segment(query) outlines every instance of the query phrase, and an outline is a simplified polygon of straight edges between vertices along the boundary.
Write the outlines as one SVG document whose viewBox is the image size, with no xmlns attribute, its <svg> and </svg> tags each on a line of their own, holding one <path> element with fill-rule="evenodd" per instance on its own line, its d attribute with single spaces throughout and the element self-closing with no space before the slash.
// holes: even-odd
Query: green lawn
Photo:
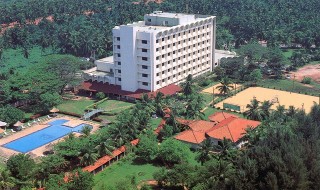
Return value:
<svg viewBox="0 0 320 190">
<path fill-rule="evenodd" d="M 94 103 L 95 101 L 96 100 L 85 99 L 87 98 L 83 98 L 80 100 L 64 100 L 61 104 L 57 106 L 58 109 L 62 111 L 70 112 L 79 114 L 83 114 L 86 107 Z"/>
<path fill-rule="evenodd" d="M 102 103 L 98 105 L 98 107 L 103 109 L 108 112 L 113 113 L 119 113 L 124 110 L 130 108 L 135 104 L 127 102 L 126 102 L 115 100 L 107 100 Z"/>
<path fill-rule="evenodd" d="M 152 129 L 156 129 L 159 125 L 162 119 L 163 118 L 158 117 L 160 118 L 152 118 L 151 121 L 151 125 Z"/>
<path fill-rule="evenodd" d="M 266 79 L 257 83 L 258 85 L 258 86 L 280 90 L 287 91 L 292 91 L 298 93 L 306 93 L 310 95 L 314 95 L 318 96 L 320 92 L 318 85 L 313 83 L 314 87 L 312 87 L 306 86 L 301 83 L 297 81 L 293 82 L 292 80 L 285 80 L 287 79 L 279 80 L 270 79 Z"/>
<path fill-rule="evenodd" d="M 48 53 L 51 53 L 51 50 L 47 50 L 45 54 L 42 55 L 41 50 L 39 47 L 34 47 L 29 50 L 30 55 L 28 59 L 26 59 L 23 55 L 22 49 L 8 49 L 4 50 L 3 55 L 3 59 L 1 63 L 0 61 L 1 72 L 6 72 L 12 68 L 16 71 L 19 71 L 24 70 L 28 68 L 32 65 L 37 63 L 44 59 Z"/>
<path fill-rule="evenodd" d="M 142 180 L 154 179 L 153 178 L 153 173 L 161 168 L 157 167 L 151 164 L 144 164 L 134 163 L 132 159 L 128 160 L 123 159 L 117 162 L 116 162 L 109 167 L 107 168 L 103 171 L 94 176 L 94 183 L 95 185 L 93 189 L 95 190 L 99 190 L 108 189 L 108 187 L 116 185 L 115 184 L 115 183 L 123 181 L 127 176 L 135 176 L 137 181 L 138 182 Z"/>
</svg>

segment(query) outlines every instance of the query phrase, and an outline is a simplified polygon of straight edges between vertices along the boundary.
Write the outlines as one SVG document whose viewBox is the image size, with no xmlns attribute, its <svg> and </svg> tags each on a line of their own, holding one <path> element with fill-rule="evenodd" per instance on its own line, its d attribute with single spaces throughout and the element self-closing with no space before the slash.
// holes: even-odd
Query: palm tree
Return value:
<svg viewBox="0 0 320 190">
<path fill-rule="evenodd" d="M 98 158 L 98 154 L 92 151 L 92 150 L 88 150 L 84 153 L 81 154 L 83 154 L 80 159 L 80 164 L 83 166 L 87 166 L 93 164 Z"/>
<path fill-rule="evenodd" d="M 112 151 L 116 148 L 112 146 L 111 146 L 109 142 L 110 142 L 110 140 L 106 140 L 108 141 L 102 142 L 97 146 L 94 148 L 96 149 L 98 153 L 101 157 L 108 154 L 108 155 L 112 155 Z"/>
<path fill-rule="evenodd" d="M 263 119 L 265 119 L 269 117 L 270 115 L 270 111 L 271 107 L 273 104 L 273 103 L 267 100 L 263 101 L 260 107 L 261 110 L 263 115 Z"/>
<path fill-rule="evenodd" d="M 188 96 L 192 94 L 193 92 L 193 81 L 192 76 L 193 75 L 189 74 L 186 79 L 186 81 L 183 86 L 183 89 L 184 95 Z"/>
<path fill-rule="evenodd" d="M 90 135 L 92 128 L 91 126 L 87 125 L 83 126 L 83 127 L 81 131 L 81 134 L 82 132 L 84 137 L 88 137 Z"/>
<path fill-rule="evenodd" d="M 247 104 L 246 108 L 249 109 L 244 112 L 244 115 L 246 115 L 246 117 L 250 119 L 255 120 L 261 121 L 263 118 L 263 113 L 260 108 L 259 105 L 259 101 L 254 98 L 255 99 L 252 99 L 250 104 Z"/>
<path fill-rule="evenodd" d="M 287 111 L 286 114 L 288 117 L 293 117 L 297 112 L 297 111 L 294 106 L 289 106 Z"/>
<path fill-rule="evenodd" d="M 213 147 L 211 141 L 208 139 L 207 139 L 200 144 L 200 148 L 196 151 L 199 153 L 196 158 L 197 161 L 201 163 L 202 166 L 206 161 L 210 160 L 210 154 L 209 154 L 213 149 Z"/>
<path fill-rule="evenodd" d="M 233 147 L 233 143 L 228 139 L 226 139 L 225 136 L 221 142 L 220 140 L 218 144 L 214 146 L 214 150 L 218 152 L 219 152 L 219 153 L 218 159 L 220 160 L 221 159 L 228 160 L 234 156 L 234 154 L 233 156 L 234 151 L 232 151 Z"/>
<path fill-rule="evenodd" d="M 218 89 L 220 92 L 220 94 L 224 94 L 225 95 L 229 93 L 234 87 L 232 84 L 232 81 L 228 78 L 224 77 L 226 78 L 224 78 L 220 81 L 220 85 L 215 88 Z"/>
<path fill-rule="evenodd" d="M 164 116 L 164 112 L 163 109 L 165 105 L 164 104 L 164 94 L 160 92 L 157 92 L 157 93 L 154 99 L 154 106 L 157 114 L 161 116 Z"/>
<path fill-rule="evenodd" d="M 2 170 L 0 173 L 0 189 L 7 190 L 12 189 L 15 185 L 15 178 L 11 176 L 10 177 L 10 172 L 7 170 Z"/>
</svg>

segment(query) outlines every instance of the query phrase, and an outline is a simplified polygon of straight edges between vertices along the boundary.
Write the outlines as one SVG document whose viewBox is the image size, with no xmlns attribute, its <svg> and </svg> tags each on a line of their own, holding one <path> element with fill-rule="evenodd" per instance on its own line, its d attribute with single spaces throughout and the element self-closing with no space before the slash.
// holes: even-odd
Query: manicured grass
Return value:
<svg viewBox="0 0 320 190">
<path fill-rule="evenodd" d="M 94 183 L 95 185 L 93 189 L 93 190 L 110 189 L 107 187 L 111 187 L 113 186 L 118 182 L 120 182 L 124 180 L 128 176 L 135 176 L 137 181 L 138 182 L 142 180 L 154 179 L 153 178 L 153 173 L 159 170 L 161 168 L 155 166 L 151 164 L 148 164 L 134 163 L 132 159 L 127 160 L 123 160 L 126 158 L 114 163 L 103 171 L 94 176 Z"/>
<path fill-rule="evenodd" d="M 115 100 L 107 100 L 97 106 L 98 107 L 103 109 L 108 112 L 113 113 L 120 113 L 122 111 L 132 107 L 135 104 L 127 102 L 126 102 Z"/>
<path fill-rule="evenodd" d="M 6 167 L 5 162 L 4 164 L 1 160 L 0 163 L 0 170 L 4 169 Z"/>
<path fill-rule="evenodd" d="M 10 70 L 10 69 L 14 69 L 16 71 L 22 71 L 39 62 L 45 58 L 48 53 L 51 53 L 51 50 L 48 50 L 42 55 L 40 47 L 34 47 L 29 50 L 29 54 L 30 54 L 28 59 L 25 58 L 23 54 L 22 49 L 8 49 L 4 50 L 3 55 L 3 60 L 0 64 L 1 68 L 1 72 L 6 72 Z"/>
<path fill-rule="evenodd" d="M 86 107 L 94 103 L 96 101 L 89 99 L 83 98 L 80 100 L 65 100 L 61 103 L 63 104 L 58 105 L 57 108 L 62 111 L 70 112 L 79 114 L 83 114 Z"/>
<path fill-rule="evenodd" d="M 285 79 L 279 80 L 270 79 L 266 79 L 256 83 L 259 84 L 257 85 L 262 87 L 274 89 L 286 91 L 293 91 L 293 92 L 305 94 L 306 93 L 310 95 L 313 95 L 318 96 L 320 92 L 319 88 L 306 86 L 297 81 L 293 82 L 292 80 L 283 80 Z M 294 84 L 294 88 L 293 86 Z M 316 84 L 315 86 L 317 86 Z"/>
<path fill-rule="evenodd" d="M 160 118 L 152 118 L 151 121 L 151 125 L 152 129 L 156 129 L 159 125 L 162 119 L 163 118 L 158 117 Z"/>
<path fill-rule="evenodd" d="M 212 94 L 202 93 L 201 94 L 204 99 L 204 104 L 207 105 L 213 100 L 213 98 Z"/>
</svg>

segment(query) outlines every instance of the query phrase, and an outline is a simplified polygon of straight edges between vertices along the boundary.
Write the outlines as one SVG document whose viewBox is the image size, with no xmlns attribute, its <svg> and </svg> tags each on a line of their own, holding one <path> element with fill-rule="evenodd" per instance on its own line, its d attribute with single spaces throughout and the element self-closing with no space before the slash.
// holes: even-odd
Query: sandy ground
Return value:
<svg viewBox="0 0 320 190">
<path fill-rule="evenodd" d="M 295 72 L 292 72 L 290 73 L 292 81 L 294 78 L 295 75 L 295 80 L 301 82 L 304 77 L 308 77 L 312 78 L 315 82 L 320 83 L 320 64 L 315 64 L 317 65 L 307 65 L 299 69 Z"/>
<path fill-rule="evenodd" d="M 47 120 L 42 123 L 38 123 L 33 125 L 33 126 L 26 128 L 21 131 L 14 133 L 11 134 L 1 139 L 0 140 L 0 156 L 5 158 L 9 158 L 10 156 L 14 154 L 18 154 L 19 152 L 3 147 L 2 145 L 30 134 L 42 129 L 43 129 L 49 126 L 47 123 L 53 121 L 57 119 L 66 119 L 70 121 L 65 124 L 65 125 L 70 127 L 74 127 L 80 124 L 88 124 L 93 126 L 92 132 L 96 132 L 99 128 L 99 124 L 91 121 L 84 121 L 77 118 L 61 115 L 60 114 L 57 118 L 53 118 L 49 120 Z M 52 146 L 56 143 L 64 139 L 64 137 L 61 138 L 56 140 L 50 143 L 37 148 L 27 153 L 32 155 L 32 157 L 36 157 L 43 156 L 43 152 L 52 149 Z M 80 134 L 76 133 L 75 133 L 77 137 Z"/>
<path fill-rule="evenodd" d="M 234 96 L 228 98 L 223 101 L 216 104 L 214 105 L 222 108 L 223 107 L 223 103 L 228 103 L 238 105 L 241 107 L 241 112 L 247 111 L 246 110 L 246 105 L 250 103 L 250 102 L 254 97 L 259 101 L 269 100 L 275 102 L 271 109 L 276 109 L 276 106 L 280 105 L 284 105 L 286 109 L 287 108 L 291 105 L 295 107 L 296 108 L 305 109 L 306 112 L 309 113 L 314 102 L 319 102 L 319 97 L 312 96 L 295 93 L 293 93 L 277 90 L 258 87 L 251 87 L 240 92 Z"/>
<path fill-rule="evenodd" d="M 217 84 L 208 88 L 207 88 L 203 90 L 202 89 L 202 93 L 206 93 L 213 94 L 213 87 L 214 89 L 214 94 L 220 94 L 219 90 L 217 89 L 216 88 L 222 84 L 219 84 L 221 83 Z M 238 89 L 243 85 L 238 84 L 236 84 L 236 88 Z M 233 84 L 231 85 L 235 86 L 235 84 Z"/>
</svg>

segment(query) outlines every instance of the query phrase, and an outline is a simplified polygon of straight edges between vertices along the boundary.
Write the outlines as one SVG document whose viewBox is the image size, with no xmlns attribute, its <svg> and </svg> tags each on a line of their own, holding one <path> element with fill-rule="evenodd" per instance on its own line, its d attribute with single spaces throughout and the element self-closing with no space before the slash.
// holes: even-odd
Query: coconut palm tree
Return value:
<svg viewBox="0 0 320 190">
<path fill-rule="evenodd" d="M 93 164 L 97 159 L 99 155 L 92 150 L 86 149 L 85 149 L 81 151 L 84 151 L 79 154 L 83 156 L 80 157 L 80 164 L 83 166 L 87 166 Z"/>
<path fill-rule="evenodd" d="M 213 147 L 211 141 L 208 139 L 207 139 L 200 144 L 200 148 L 196 151 L 199 153 L 196 158 L 197 161 L 201 163 L 202 166 L 206 161 L 210 160 L 210 151 L 213 151 Z"/>
<path fill-rule="evenodd" d="M 186 79 L 186 81 L 183 86 L 183 89 L 184 95 L 188 96 L 192 94 L 193 92 L 193 79 L 191 74 L 189 74 Z"/>
<path fill-rule="evenodd" d="M 92 128 L 91 126 L 87 125 L 83 126 L 83 127 L 81 131 L 81 134 L 82 132 L 84 137 L 88 137 L 90 135 Z"/>
<path fill-rule="evenodd" d="M 245 111 L 244 114 L 249 119 L 261 121 L 263 118 L 263 113 L 259 106 L 259 101 L 254 98 L 255 99 L 252 99 L 250 104 L 247 104 L 246 108 L 249 109 Z"/>
<path fill-rule="evenodd" d="M 229 140 L 224 137 L 222 141 L 218 141 L 220 142 L 218 144 L 214 146 L 214 150 L 218 152 L 219 152 L 218 159 L 221 160 L 221 159 L 228 160 L 234 156 L 233 145 L 232 141 Z"/>
<path fill-rule="evenodd" d="M 260 108 L 262 112 L 263 116 L 263 119 L 265 119 L 269 117 L 270 115 L 270 111 L 271 107 L 273 104 L 273 103 L 267 100 L 266 100 L 262 102 Z"/>
<path fill-rule="evenodd" d="M 228 78 L 224 77 L 226 78 L 222 78 L 221 82 L 220 80 L 220 85 L 215 88 L 218 89 L 220 92 L 220 94 L 224 94 L 225 95 L 229 93 L 234 87 L 232 84 L 232 81 Z"/>
<path fill-rule="evenodd" d="M 101 157 L 108 154 L 108 155 L 112 155 L 112 151 L 116 148 L 115 147 L 110 145 L 110 140 L 109 140 L 102 142 L 94 148 L 96 149 L 98 153 Z"/>
<path fill-rule="evenodd" d="M 164 104 L 164 94 L 160 92 L 157 92 L 157 93 L 154 99 L 154 106 L 157 114 L 161 116 L 164 116 L 164 112 L 163 109 L 165 105 Z"/>
</svg>

